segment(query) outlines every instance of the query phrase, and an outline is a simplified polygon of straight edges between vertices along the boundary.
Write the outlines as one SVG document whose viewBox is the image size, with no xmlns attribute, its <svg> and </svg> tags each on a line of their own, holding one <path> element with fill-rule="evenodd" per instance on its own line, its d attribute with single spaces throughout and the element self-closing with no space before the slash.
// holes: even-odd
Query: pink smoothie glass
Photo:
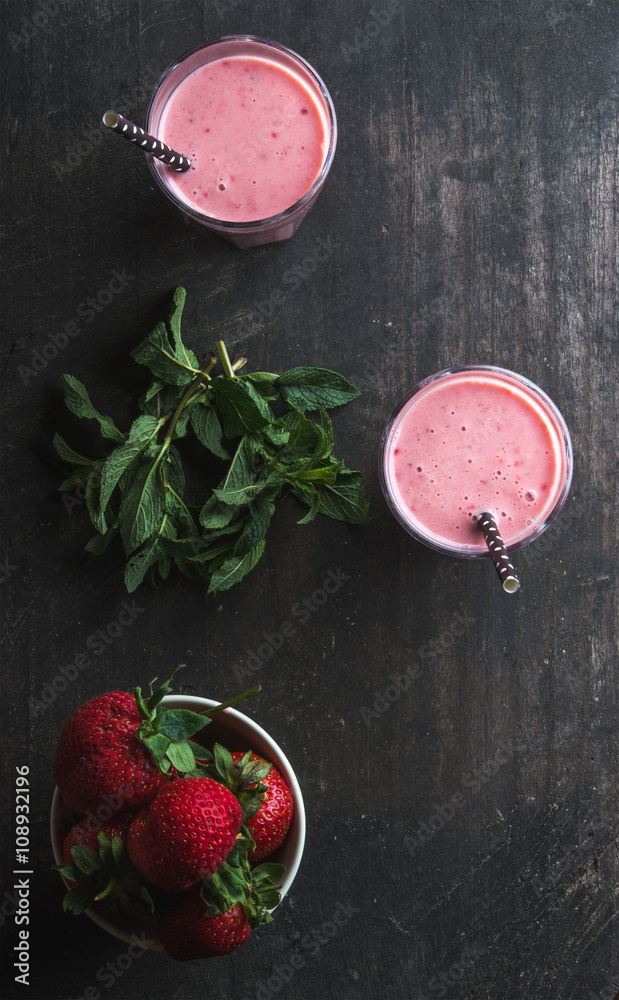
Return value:
<svg viewBox="0 0 619 1000">
<path fill-rule="evenodd" d="M 145 129 L 193 160 L 191 169 L 181 175 L 148 155 L 148 165 L 158 186 L 186 217 L 216 233 L 241 249 L 291 238 L 319 194 L 333 161 L 337 138 L 336 112 L 325 84 L 305 59 L 281 44 L 248 34 L 221 37 L 190 50 L 167 68 L 152 93 L 146 113 Z M 260 197 L 278 189 L 280 200 Z M 233 212 L 222 207 L 226 200 L 230 207 L 234 198 Z"/>
<path fill-rule="evenodd" d="M 387 503 L 400 524 L 419 541 L 437 551 L 461 558 L 476 559 L 490 556 L 477 520 L 485 510 L 494 515 L 507 549 L 516 550 L 539 538 L 562 509 L 570 489 L 573 466 L 572 443 L 566 423 L 553 401 L 537 386 L 519 374 L 495 366 L 471 365 L 441 371 L 421 381 L 399 402 L 383 430 L 379 459 L 380 481 Z"/>
</svg>

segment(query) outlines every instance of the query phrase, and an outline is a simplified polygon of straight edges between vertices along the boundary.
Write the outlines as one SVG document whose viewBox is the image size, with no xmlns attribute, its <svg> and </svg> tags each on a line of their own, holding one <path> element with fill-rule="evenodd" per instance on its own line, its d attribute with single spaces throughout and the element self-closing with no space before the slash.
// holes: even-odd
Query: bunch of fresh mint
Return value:
<svg viewBox="0 0 619 1000">
<path fill-rule="evenodd" d="M 106 457 L 90 459 L 73 450 L 58 433 L 53 441 L 60 458 L 76 467 L 59 488 L 67 492 L 85 481 L 87 507 L 97 533 L 85 547 L 92 553 L 101 553 L 116 534 L 120 535 L 128 560 L 125 572 L 126 589 L 132 593 L 145 578 L 151 583 L 168 576 L 173 564 L 187 577 L 207 579 L 209 594 L 228 589 L 254 568 L 265 548 L 265 536 L 278 499 L 291 492 L 310 509 L 298 523 L 308 523 L 319 513 L 354 524 L 367 520 L 367 506 L 361 473 L 350 470 L 332 456 L 333 431 L 327 410 L 354 400 L 360 392 L 341 375 L 324 369 L 296 367 L 279 376 L 264 372 L 236 375 L 246 359 L 231 362 L 223 340 L 216 344 L 224 372 L 214 377 L 215 357 L 201 370 L 195 354 L 182 343 L 180 325 L 186 290 L 177 287 L 169 321 L 159 322 L 149 336 L 131 353 L 134 359 L 149 368 L 155 379 L 139 403 L 141 412 L 126 435 L 119 430 L 111 418 L 97 413 L 82 382 L 70 375 L 63 375 L 66 404 L 75 416 L 97 420 L 102 437 L 115 446 Z M 219 485 L 201 506 L 184 501 L 185 478 L 181 457 L 173 442 L 190 434 L 227 466 Z M 308 418 L 305 411 L 318 411 L 319 423 Z"/>
</svg>

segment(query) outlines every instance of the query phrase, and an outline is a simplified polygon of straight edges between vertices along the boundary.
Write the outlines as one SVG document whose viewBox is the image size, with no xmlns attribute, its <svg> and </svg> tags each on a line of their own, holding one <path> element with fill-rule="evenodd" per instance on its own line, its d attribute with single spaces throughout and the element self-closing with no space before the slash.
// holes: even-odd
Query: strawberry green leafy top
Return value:
<svg viewBox="0 0 619 1000">
<path fill-rule="evenodd" d="M 218 361 L 212 356 L 202 369 L 194 353 L 182 343 L 180 322 L 186 294 L 183 288 L 175 289 L 170 319 L 158 323 L 148 337 L 131 352 L 134 359 L 151 370 L 153 383 L 139 401 L 140 413 L 127 433 L 118 430 L 112 418 L 97 412 L 84 385 L 72 375 L 63 375 L 66 405 L 76 416 L 97 421 L 103 440 L 114 448 L 95 458 L 84 457 L 56 433 L 53 441 L 59 457 L 75 469 L 59 487 L 65 492 L 85 483 L 87 509 L 97 533 L 85 548 L 98 555 L 119 534 L 128 560 L 125 571 L 126 590 L 133 592 L 145 579 L 154 585 L 158 576 L 167 578 L 173 566 L 190 578 L 206 580 L 210 594 L 229 589 L 254 568 L 264 551 L 266 535 L 276 502 L 291 492 L 310 509 L 298 524 L 310 523 L 319 513 L 350 523 L 366 522 L 368 509 L 361 472 L 351 471 L 333 456 L 333 427 L 327 411 L 358 398 L 360 392 L 340 374 L 324 369 L 298 366 L 280 375 L 264 372 L 236 374 L 246 364 L 245 358 L 231 362 L 223 340 L 216 344 L 223 372 L 211 375 Z M 201 505 L 185 501 L 185 473 L 176 441 L 192 435 L 211 457 L 225 464 L 221 481 Z M 307 416 L 308 411 L 318 413 L 318 422 Z"/>
</svg>

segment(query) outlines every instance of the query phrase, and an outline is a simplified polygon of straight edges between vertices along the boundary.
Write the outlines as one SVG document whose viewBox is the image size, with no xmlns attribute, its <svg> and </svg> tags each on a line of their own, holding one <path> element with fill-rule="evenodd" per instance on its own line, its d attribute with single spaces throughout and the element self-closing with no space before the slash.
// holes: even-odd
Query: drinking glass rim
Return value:
<svg viewBox="0 0 619 1000">
<path fill-rule="evenodd" d="M 337 120 L 332 98 L 323 80 L 311 64 L 296 51 L 279 42 L 251 34 L 221 36 L 199 44 L 188 50 L 167 66 L 153 87 L 145 113 L 145 131 L 151 132 L 151 115 L 160 89 L 171 73 L 184 62 L 194 55 L 221 43 L 238 42 L 258 43 L 280 51 L 300 63 L 312 79 L 324 101 L 329 125 L 329 144 L 325 158 L 317 177 L 304 195 L 290 206 L 274 216 L 242 222 L 223 220 L 205 214 L 194 209 L 178 197 L 168 184 L 160 162 L 156 158 L 147 155 L 148 166 L 156 182 L 166 195 L 181 211 L 207 226 L 212 225 L 220 229 L 236 233 L 251 232 L 255 229 L 282 224 L 305 207 L 321 188 L 333 162 L 337 141 Z"/>
</svg>

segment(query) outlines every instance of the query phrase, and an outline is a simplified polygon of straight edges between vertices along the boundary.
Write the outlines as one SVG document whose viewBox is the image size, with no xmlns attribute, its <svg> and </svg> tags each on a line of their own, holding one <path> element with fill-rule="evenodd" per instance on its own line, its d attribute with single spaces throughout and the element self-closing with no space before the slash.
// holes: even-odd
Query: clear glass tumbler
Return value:
<svg viewBox="0 0 619 1000">
<path fill-rule="evenodd" d="M 474 559 L 490 556 L 477 522 L 481 513 L 488 511 L 494 515 L 507 548 L 513 551 L 531 543 L 545 531 L 563 508 L 571 486 L 573 466 L 572 444 L 568 428 L 556 405 L 538 386 L 517 373 L 493 366 L 471 365 L 443 370 L 419 382 L 397 405 L 384 428 L 379 451 L 379 474 L 383 493 L 392 512 L 404 529 L 428 547 L 451 556 Z"/>
<path fill-rule="evenodd" d="M 334 106 L 325 84 L 307 61 L 287 47 L 273 41 L 250 35 L 233 35 L 219 38 L 199 46 L 184 54 L 167 68 L 153 90 L 146 112 L 145 130 L 157 137 L 166 105 L 174 92 L 189 75 L 209 62 L 241 56 L 257 58 L 268 61 L 295 78 L 309 93 L 324 124 L 325 136 L 322 164 L 318 174 L 308 190 L 293 204 L 272 217 L 240 222 L 217 219 L 188 202 L 175 183 L 175 173 L 154 157 L 147 156 L 148 165 L 157 184 L 168 198 L 189 218 L 218 234 L 239 248 L 246 248 L 288 239 L 292 237 L 319 194 L 333 161 L 337 139 L 337 126 Z M 239 133 L 239 149 L 247 145 L 248 137 Z M 190 155 L 185 150 L 178 151 Z"/>
</svg>

